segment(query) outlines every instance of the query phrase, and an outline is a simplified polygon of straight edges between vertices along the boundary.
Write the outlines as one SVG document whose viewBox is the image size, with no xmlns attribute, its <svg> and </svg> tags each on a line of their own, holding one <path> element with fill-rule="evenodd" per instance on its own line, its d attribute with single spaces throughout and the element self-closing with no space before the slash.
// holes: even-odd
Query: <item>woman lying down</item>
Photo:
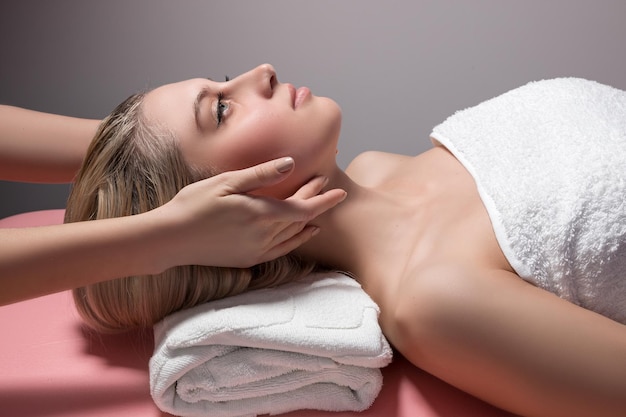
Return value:
<svg viewBox="0 0 626 417">
<path fill-rule="evenodd" d="M 155 263 L 155 275 L 125 278 L 75 290 L 76 304 L 87 323 L 103 331 L 149 326 L 176 311 L 253 289 L 277 285 L 323 268 L 350 272 L 380 308 L 380 326 L 392 345 L 412 363 L 455 386 L 501 408 L 523 416 L 626 416 L 626 161 L 626 92 L 591 81 L 569 78 L 534 82 L 451 116 L 432 131 L 433 148 L 414 157 L 370 151 L 359 156 L 343 172 L 335 160 L 341 122 L 341 110 L 333 100 L 315 96 L 307 89 L 279 82 L 273 66 L 265 64 L 225 83 L 198 78 L 171 84 L 128 98 L 101 124 L 68 201 L 66 221 L 71 222 L 134 214 L 161 206 L 187 184 L 223 171 L 238 169 L 283 156 L 293 156 L 296 171 L 284 182 L 263 190 L 263 194 L 284 199 L 313 177 L 328 178 L 327 189 L 341 188 L 347 191 L 347 200 L 313 221 L 321 231 L 311 240 L 288 256 L 250 268 L 232 269 L 184 265 L 165 270 Z"/>
</svg>

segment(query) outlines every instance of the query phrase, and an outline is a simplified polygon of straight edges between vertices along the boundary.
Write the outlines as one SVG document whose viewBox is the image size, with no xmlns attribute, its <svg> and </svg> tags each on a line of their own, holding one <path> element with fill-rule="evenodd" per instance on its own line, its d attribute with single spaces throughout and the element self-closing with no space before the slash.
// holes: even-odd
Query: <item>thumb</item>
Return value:
<svg viewBox="0 0 626 417">
<path fill-rule="evenodd" d="M 231 172 L 227 183 L 232 187 L 233 193 L 247 193 L 263 187 L 271 186 L 282 181 L 290 175 L 295 165 L 295 161 L 290 157 L 284 157 L 263 163 L 241 170 Z"/>
</svg>

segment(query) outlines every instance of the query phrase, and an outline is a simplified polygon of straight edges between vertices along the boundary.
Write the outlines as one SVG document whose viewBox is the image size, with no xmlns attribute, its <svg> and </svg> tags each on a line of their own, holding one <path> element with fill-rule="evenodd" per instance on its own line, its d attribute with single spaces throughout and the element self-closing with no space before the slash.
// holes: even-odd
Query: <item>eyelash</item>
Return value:
<svg viewBox="0 0 626 417">
<path fill-rule="evenodd" d="M 224 94 L 220 91 L 217 95 L 216 114 L 217 124 L 218 128 L 222 122 L 223 118 L 224 109 L 222 106 L 222 101 L 224 98 Z M 226 75 L 225 78 L 225 82 L 228 82 L 230 79 L 230 77 Z"/>
</svg>

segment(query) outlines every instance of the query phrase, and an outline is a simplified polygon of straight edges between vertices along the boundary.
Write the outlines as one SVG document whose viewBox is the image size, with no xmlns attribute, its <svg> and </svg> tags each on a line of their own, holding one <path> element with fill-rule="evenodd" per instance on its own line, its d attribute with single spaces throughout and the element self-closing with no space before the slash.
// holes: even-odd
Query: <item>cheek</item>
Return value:
<svg viewBox="0 0 626 417">
<path fill-rule="evenodd" d="M 219 166 L 225 170 L 239 169 L 251 166 L 272 159 L 285 156 L 293 151 L 289 126 L 285 119 L 271 113 L 248 118 L 233 127 L 232 134 L 221 143 L 218 161 Z"/>
<path fill-rule="evenodd" d="M 263 190 L 259 190 L 258 194 L 271 195 L 277 197 L 285 197 L 290 195 L 306 181 L 314 175 L 318 175 L 321 167 L 327 165 L 330 161 L 334 162 L 341 121 L 341 112 L 339 107 L 333 100 L 317 100 L 312 107 L 297 115 L 281 112 L 259 112 L 252 114 L 248 113 L 245 118 L 233 119 L 227 133 L 220 138 L 213 150 L 213 160 L 218 171 L 225 171 L 246 168 L 273 159 L 285 156 L 292 156 L 296 161 L 296 170 L 288 179 L 273 187 Z"/>
</svg>

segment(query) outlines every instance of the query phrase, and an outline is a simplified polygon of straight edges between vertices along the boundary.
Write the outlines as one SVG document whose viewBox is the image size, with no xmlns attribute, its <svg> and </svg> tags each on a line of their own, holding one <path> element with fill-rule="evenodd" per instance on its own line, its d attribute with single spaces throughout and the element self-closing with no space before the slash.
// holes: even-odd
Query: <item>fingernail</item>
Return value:
<svg viewBox="0 0 626 417">
<path fill-rule="evenodd" d="M 341 202 L 345 200 L 347 196 L 347 192 L 345 190 L 343 196 L 340 201 Z"/>
<path fill-rule="evenodd" d="M 275 166 L 278 172 L 283 173 L 285 173 L 289 171 L 293 168 L 294 164 L 294 162 L 293 158 L 289 157 L 285 157 L 276 162 Z"/>
<path fill-rule="evenodd" d="M 315 235 L 319 234 L 320 230 L 320 228 L 319 227 L 315 227 L 312 231 L 311 236 L 315 236 Z"/>
</svg>

